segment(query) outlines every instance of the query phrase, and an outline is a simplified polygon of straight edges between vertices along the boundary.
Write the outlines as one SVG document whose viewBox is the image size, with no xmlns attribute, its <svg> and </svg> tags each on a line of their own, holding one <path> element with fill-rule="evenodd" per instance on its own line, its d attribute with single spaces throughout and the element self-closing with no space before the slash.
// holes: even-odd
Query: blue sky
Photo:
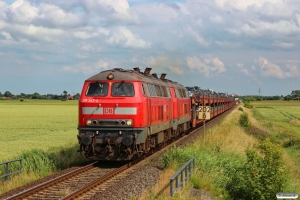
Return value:
<svg viewBox="0 0 300 200">
<path fill-rule="evenodd" d="M 300 0 L 251 0 L 247 1 L 235 0 L 162 1 L 118 0 L 42 0 L 28 1 L 24 0 L 6 1 L 1 0 L 0 8 L 0 92 L 10 91 L 14 94 L 37 92 L 41 94 L 53 93 L 60 94 L 65 90 L 71 93 L 81 92 L 81 88 L 84 81 L 91 76 L 101 71 L 113 68 L 131 69 L 138 66 L 142 70 L 148 67 L 152 67 L 152 73 L 167 73 L 167 78 L 187 86 L 199 86 L 203 89 L 212 89 L 218 92 L 235 93 L 241 95 L 257 95 L 260 87 L 261 95 L 285 95 L 290 94 L 292 90 L 300 89 Z"/>
</svg>

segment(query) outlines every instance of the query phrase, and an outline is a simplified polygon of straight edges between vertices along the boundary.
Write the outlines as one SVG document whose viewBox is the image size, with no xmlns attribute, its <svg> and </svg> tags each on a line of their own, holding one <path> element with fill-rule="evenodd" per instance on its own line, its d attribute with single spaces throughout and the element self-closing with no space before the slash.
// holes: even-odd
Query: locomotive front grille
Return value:
<svg viewBox="0 0 300 200">
<path fill-rule="evenodd" d="M 120 125 L 120 122 L 118 121 L 98 121 L 98 125 L 103 126 L 113 126 Z"/>
<path fill-rule="evenodd" d="M 87 119 L 86 121 L 86 125 L 92 127 L 131 127 L 132 125 L 132 120 L 130 119 L 116 119 L 110 120 L 112 119 L 107 120 L 99 119 Z"/>
</svg>

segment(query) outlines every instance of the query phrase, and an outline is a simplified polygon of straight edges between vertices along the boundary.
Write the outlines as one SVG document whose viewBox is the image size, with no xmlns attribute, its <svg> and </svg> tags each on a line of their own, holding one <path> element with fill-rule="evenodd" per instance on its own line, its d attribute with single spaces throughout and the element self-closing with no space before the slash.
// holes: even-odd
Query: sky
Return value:
<svg viewBox="0 0 300 200">
<path fill-rule="evenodd" d="M 294 0 L 187 0 L 83 0 L 6 0 L 0 0 L 0 92 L 9 91 L 14 94 L 24 93 L 29 94 L 36 92 L 43 94 L 60 94 L 65 90 L 71 94 L 80 93 L 85 80 L 102 71 L 114 68 L 132 69 L 137 66 L 143 71 L 147 66 L 152 68 L 151 73 L 167 73 L 166 78 L 180 83 L 186 86 L 198 86 L 204 89 L 211 89 L 218 92 L 234 93 L 240 95 L 261 95 L 265 96 L 282 95 L 288 95 L 294 90 L 300 90 L 300 0 Z"/>
</svg>

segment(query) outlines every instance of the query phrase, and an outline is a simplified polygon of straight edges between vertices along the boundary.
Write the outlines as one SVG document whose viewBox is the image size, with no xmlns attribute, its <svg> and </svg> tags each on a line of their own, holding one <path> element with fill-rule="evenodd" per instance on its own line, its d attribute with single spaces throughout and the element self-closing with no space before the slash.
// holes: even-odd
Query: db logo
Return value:
<svg viewBox="0 0 300 200">
<path fill-rule="evenodd" d="M 104 114 L 114 114 L 114 109 L 112 108 L 104 108 Z"/>
</svg>

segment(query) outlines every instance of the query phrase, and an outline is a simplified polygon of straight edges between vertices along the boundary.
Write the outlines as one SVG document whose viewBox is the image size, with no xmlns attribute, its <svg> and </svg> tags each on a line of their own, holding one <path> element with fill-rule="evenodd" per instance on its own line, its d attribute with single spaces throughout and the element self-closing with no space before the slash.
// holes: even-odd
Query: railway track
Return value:
<svg viewBox="0 0 300 200">
<path fill-rule="evenodd" d="M 56 199 L 91 199 L 95 194 L 104 193 L 106 189 L 111 188 L 115 185 L 119 183 L 117 175 L 118 175 L 125 171 L 131 171 L 127 169 L 139 162 L 143 157 L 133 163 L 129 163 L 118 167 L 106 164 L 104 165 L 100 165 L 96 162 L 73 171 L 63 175 L 27 190 L 20 193 L 14 195 L 6 199 L 8 200 L 13 199 L 26 199 L 30 200 L 37 199 L 47 199 L 51 200 Z M 158 155 L 160 155 L 164 152 L 171 147 L 175 145 L 180 146 L 195 140 L 195 137 L 199 137 L 201 130 L 203 133 L 203 123 L 190 131 L 179 139 L 174 142 L 165 145 L 158 148 L 153 152 L 159 151 L 161 153 L 144 156 L 150 156 L 146 159 L 148 160 L 152 159 Z M 220 121 L 220 119 L 227 115 L 228 111 L 219 116 L 205 123 L 207 129 L 211 127 Z M 127 179 L 122 178 L 124 182 Z M 143 165 L 139 163 L 138 165 Z"/>
<path fill-rule="evenodd" d="M 20 199 L 36 200 L 47 199 L 51 200 L 56 199 L 61 199 L 73 192 L 80 190 L 84 187 L 92 182 L 100 179 L 115 171 L 115 172 L 129 165 L 125 165 L 122 167 L 117 167 L 121 164 L 115 164 L 111 165 L 105 164 L 100 164 L 96 162 L 80 168 L 38 185 L 34 187 L 9 197 L 5 200 Z"/>
</svg>

